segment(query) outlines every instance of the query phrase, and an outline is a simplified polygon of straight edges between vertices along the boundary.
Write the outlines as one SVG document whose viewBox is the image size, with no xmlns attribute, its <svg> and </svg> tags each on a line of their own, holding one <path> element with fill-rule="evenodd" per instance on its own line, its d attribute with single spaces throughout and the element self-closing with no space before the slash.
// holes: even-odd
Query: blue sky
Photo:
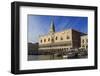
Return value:
<svg viewBox="0 0 100 76">
<path fill-rule="evenodd" d="M 88 17 L 84 17 L 70 16 L 50 16 L 36 15 L 28 15 L 28 42 L 34 43 L 38 42 L 38 38 L 40 34 L 41 35 L 48 34 L 50 28 L 50 24 L 52 19 L 54 20 L 54 23 L 56 32 L 59 31 L 72 28 L 73 29 L 77 30 L 81 32 L 87 33 L 88 31 Z"/>
</svg>

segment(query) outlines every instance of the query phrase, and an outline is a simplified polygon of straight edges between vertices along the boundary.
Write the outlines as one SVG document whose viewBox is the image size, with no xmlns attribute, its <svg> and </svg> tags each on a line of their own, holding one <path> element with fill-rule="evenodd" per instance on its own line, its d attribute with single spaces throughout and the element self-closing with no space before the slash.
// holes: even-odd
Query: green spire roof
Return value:
<svg viewBox="0 0 100 76">
<path fill-rule="evenodd" d="M 52 19 L 50 26 L 50 31 L 48 32 L 53 33 L 55 32 L 55 30 L 54 21 Z"/>
</svg>

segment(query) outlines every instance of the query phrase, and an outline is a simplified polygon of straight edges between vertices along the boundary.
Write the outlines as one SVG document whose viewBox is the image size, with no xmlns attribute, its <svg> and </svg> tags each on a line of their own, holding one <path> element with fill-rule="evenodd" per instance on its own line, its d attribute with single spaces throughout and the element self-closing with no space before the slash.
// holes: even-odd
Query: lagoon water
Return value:
<svg viewBox="0 0 100 76">
<path fill-rule="evenodd" d="M 62 57 L 58 57 L 53 55 L 28 55 L 28 61 L 41 60 L 49 60 L 60 59 L 64 59 Z"/>
</svg>

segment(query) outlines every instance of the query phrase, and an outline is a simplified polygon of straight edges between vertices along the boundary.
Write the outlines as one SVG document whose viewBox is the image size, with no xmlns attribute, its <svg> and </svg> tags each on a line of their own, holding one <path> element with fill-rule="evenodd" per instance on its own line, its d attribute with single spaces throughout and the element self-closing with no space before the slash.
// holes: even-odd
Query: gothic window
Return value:
<svg viewBox="0 0 100 76">
<path fill-rule="evenodd" d="M 63 40 L 62 36 L 61 39 L 62 40 Z"/>
<path fill-rule="evenodd" d="M 52 39 L 52 42 L 54 42 L 54 39 Z"/>
<path fill-rule="evenodd" d="M 68 39 L 71 37 L 67 36 L 67 40 Z"/>
<path fill-rule="evenodd" d="M 88 47 L 89 46 L 86 46 L 86 50 Z"/>
<path fill-rule="evenodd" d="M 84 43 L 84 40 L 82 40 L 82 43 Z"/>
<path fill-rule="evenodd" d="M 44 42 L 46 42 L 46 39 L 44 39 Z"/>
<path fill-rule="evenodd" d="M 82 47 L 84 48 L 86 46 L 83 45 Z"/>
<path fill-rule="evenodd" d="M 50 38 L 48 38 L 48 41 L 50 41 Z"/>
<path fill-rule="evenodd" d="M 57 40 L 57 35 L 55 39 Z"/>
<path fill-rule="evenodd" d="M 41 42 L 42 44 L 42 39 Z"/>
</svg>

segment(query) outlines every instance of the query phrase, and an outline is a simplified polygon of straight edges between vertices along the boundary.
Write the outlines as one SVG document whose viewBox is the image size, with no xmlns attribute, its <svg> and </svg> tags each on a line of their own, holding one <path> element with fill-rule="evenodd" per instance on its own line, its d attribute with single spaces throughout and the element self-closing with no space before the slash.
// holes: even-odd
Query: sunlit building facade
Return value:
<svg viewBox="0 0 100 76">
<path fill-rule="evenodd" d="M 86 35 L 82 36 L 81 37 L 81 48 L 88 49 L 88 36 Z"/>
<path fill-rule="evenodd" d="M 84 35 L 87 35 L 83 33 L 75 30 L 73 29 L 68 29 L 57 32 L 56 33 L 54 23 L 55 22 L 51 21 L 49 33 L 48 34 L 39 36 L 39 50 L 42 51 L 50 52 L 55 51 L 55 52 L 63 50 L 61 51 L 64 51 L 68 49 L 74 49 L 79 48 L 84 45 L 82 44 L 81 43 L 84 38 Z"/>
</svg>

